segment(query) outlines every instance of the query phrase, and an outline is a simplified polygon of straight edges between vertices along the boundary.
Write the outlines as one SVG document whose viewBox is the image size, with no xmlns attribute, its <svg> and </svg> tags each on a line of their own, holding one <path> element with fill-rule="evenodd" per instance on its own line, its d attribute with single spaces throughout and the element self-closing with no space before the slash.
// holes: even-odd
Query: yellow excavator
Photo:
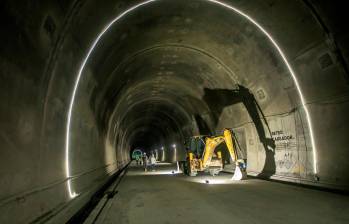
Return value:
<svg viewBox="0 0 349 224">
<path fill-rule="evenodd" d="M 195 176 L 201 171 L 207 171 L 213 176 L 218 175 L 223 169 L 223 164 L 222 155 L 220 151 L 215 152 L 215 150 L 220 144 L 225 143 L 232 159 L 235 162 L 236 166 L 233 178 L 233 180 L 240 180 L 246 178 L 246 165 L 245 160 L 243 160 L 238 152 L 236 147 L 235 140 L 232 130 L 227 128 L 223 130 L 223 135 L 213 136 L 195 136 L 191 137 L 187 144 L 187 154 L 186 169 L 186 173 L 191 176 Z"/>
</svg>

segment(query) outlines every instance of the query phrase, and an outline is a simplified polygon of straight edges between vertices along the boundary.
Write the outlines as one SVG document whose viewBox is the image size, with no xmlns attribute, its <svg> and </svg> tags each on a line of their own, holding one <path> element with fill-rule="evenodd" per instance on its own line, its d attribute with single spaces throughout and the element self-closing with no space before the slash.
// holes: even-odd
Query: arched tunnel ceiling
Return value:
<svg viewBox="0 0 349 224">
<path fill-rule="evenodd" d="M 97 45 L 89 62 L 89 67 L 94 75 L 95 88 L 93 88 L 91 103 L 102 122 L 106 128 L 110 120 L 118 121 L 129 134 L 135 127 L 151 135 L 151 128 L 141 127 L 151 125 L 146 119 L 155 122 L 154 117 L 158 119 L 156 127 L 162 130 L 167 130 L 169 126 L 175 126 L 174 130 L 181 131 L 178 127 L 190 126 L 194 115 L 201 114 L 208 114 L 211 119 L 213 115 L 218 119 L 221 114 L 214 114 L 216 110 L 212 111 L 204 100 L 205 89 L 236 89 L 236 83 L 246 86 L 252 90 L 263 88 L 265 92 L 278 98 L 283 97 L 283 101 L 272 100 L 278 103 L 277 107 L 273 106 L 271 102 L 265 101 L 261 104 L 268 113 L 276 113 L 290 110 L 292 105 L 286 92 L 279 86 L 272 85 L 271 80 L 281 80 L 283 76 L 289 75 L 286 68 L 275 49 L 270 42 L 260 30 L 240 15 L 222 7 L 205 1 L 195 1 L 191 4 L 181 1 L 159 1 L 142 7 L 126 15 L 110 28 Z M 179 120 L 179 125 L 157 116 L 157 110 L 161 110 L 174 120 Z M 173 111 L 160 109 L 165 107 L 174 109 Z M 161 106 L 152 109 L 155 102 Z M 298 104 L 297 95 L 292 99 Z M 141 113 L 144 119 L 138 119 Z M 170 7 L 171 11 L 162 10 Z M 209 128 L 214 130 L 216 124 Z M 191 133 L 185 133 L 186 137 Z"/>
<path fill-rule="evenodd" d="M 63 207 L 68 208 L 86 195 L 94 191 L 91 186 L 102 186 L 112 173 L 121 169 L 130 161 L 129 150 L 140 145 L 155 149 L 163 145 L 166 150 L 176 143 L 182 147 L 182 139 L 195 134 L 209 134 L 227 127 L 232 127 L 247 152 L 247 171 L 254 175 L 265 175 L 276 179 L 348 190 L 349 182 L 348 144 L 349 82 L 348 74 L 349 42 L 345 1 L 222 0 L 218 1 L 235 7 L 255 20 L 256 24 L 212 0 L 159 0 L 134 8 L 145 0 L 66 1 L 50 0 L 40 2 L 3 0 L 0 14 L 3 34 L 0 38 L 3 45 L 0 49 L 1 85 L 0 131 L 1 159 L 0 214 L 0 223 L 24 223 L 44 220 Z M 301 102 L 294 80 L 271 40 L 258 28 L 258 24 L 266 30 L 285 54 L 299 82 L 305 101 Z M 308 107 L 312 120 L 316 146 L 314 151 L 309 125 L 304 105 Z M 102 36 L 98 36 L 114 18 L 119 18 Z M 170 162 L 175 150 L 165 152 Z M 262 110 L 251 107 L 255 99 Z M 74 211 L 67 211 L 66 218 L 71 217 Z M 177 154 L 186 155 L 178 146 Z M 246 104 L 244 96 L 252 100 Z M 282 141 L 287 136 L 291 141 Z M 175 156 L 177 160 L 186 159 Z"/>
<path fill-rule="evenodd" d="M 211 134 L 221 130 L 225 127 L 237 128 L 243 126 L 242 135 L 250 135 L 249 144 L 254 146 L 254 140 L 263 151 L 265 158 L 260 158 L 256 152 L 253 164 L 259 171 L 270 176 L 277 172 L 275 157 L 276 147 L 274 137 L 275 133 L 285 133 L 281 129 L 288 130 L 289 136 L 295 136 L 293 146 L 312 152 L 310 156 L 305 156 L 304 170 L 311 170 L 317 176 L 317 154 L 310 114 L 307 103 L 323 93 L 314 94 L 309 87 L 303 92 L 298 80 L 306 79 L 301 72 L 296 75 L 287 59 L 300 56 L 306 47 L 306 41 L 322 41 L 321 29 L 312 25 L 310 30 L 303 30 L 304 42 L 298 42 L 297 48 L 287 47 L 288 57 L 283 52 L 273 37 L 261 25 L 243 13 L 218 1 L 193 1 L 191 5 L 186 1 L 177 1 L 147 1 L 133 7 L 108 22 L 106 28 L 98 35 L 79 69 L 77 84 L 80 80 L 80 74 L 85 80 L 85 88 L 82 92 L 87 91 L 89 103 L 96 120 L 99 132 L 107 136 L 107 145 L 114 149 L 120 159 L 124 161 L 132 147 L 139 147 L 143 145 L 150 148 L 154 145 L 162 144 L 169 145 L 173 142 L 183 142 L 185 138 L 195 134 Z M 294 24 L 303 23 L 302 19 L 310 16 L 301 10 L 300 17 Z M 67 131 L 67 151 L 69 151 L 70 125 L 68 120 Z M 278 34 L 283 32 L 277 28 L 273 31 L 289 41 L 293 38 Z M 181 155 L 185 156 L 183 144 Z M 169 7 L 170 11 L 162 10 Z M 174 153 L 174 158 L 179 159 Z M 74 92 L 71 105 L 74 100 Z"/>
</svg>

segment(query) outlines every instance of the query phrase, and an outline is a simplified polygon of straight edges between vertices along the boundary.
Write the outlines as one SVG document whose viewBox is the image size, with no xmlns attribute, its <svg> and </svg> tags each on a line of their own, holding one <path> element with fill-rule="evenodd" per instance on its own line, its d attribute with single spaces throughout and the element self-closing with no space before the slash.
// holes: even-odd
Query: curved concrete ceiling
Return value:
<svg viewBox="0 0 349 224">
<path fill-rule="evenodd" d="M 340 125 L 348 121 L 347 114 L 349 107 L 346 100 L 348 96 L 347 51 L 347 30 L 328 17 L 332 8 L 324 3 L 311 4 L 300 1 L 229 1 L 189 0 L 121 1 L 77 1 L 73 3 L 53 1 L 40 7 L 34 4 L 19 9 L 15 3 L 7 3 L 3 14 L 16 19 L 11 26 L 4 27 L 13 38 L 13 45 L 4 47 L 1 53 L 6 78 L 13 77 L 7 87 L 1 88 L 7 100 L 5 104 L 13 113 L 3 115 L 10 118 L 3 122 L 8 134 L 3 133 L 1 139 L 6 148 L 29 149 L 11 154 L 4 152 L 3 158 L 20 163 L 5 162 L 4 169 L 8 171 L 4 178 L 16 186 L 6 190 L 4 204 L 11 206 L 15 197 L 33 195 L 33 201 L 39 201 L 50 188 L 60 192 L 43 210 L 57 209 L 59 202 L 74 199 L 78 195 L 87 195 L 87 191 L 101 184 L 97 180 L 103 180 L 128 162 L 132 149 L 141 148 L 150 151 L 161 147 L 165 148 L 168 161 L 185 159 L 184 140 L 193 135 L 218 133 L 225 127 L 233 128 L 245 152 L 250 175 L 275 176 L 291 181 L 342 188 L 349 184 L 348 172 L 349 168 L 346 162 L 348 140 L 345 135 L 347 128 Z M 23 216 L 32 218 L 42 215 L 42 211 L 34 210 Z M 13 176 L 21 177 L 26 176 L 33 177 L 17 185 Z M 30 16 L 31 9 L 35 11 L 32 24 L 21 15 Z M 292 158 L 289 166 L 284 165 L 290 154 Z M 331 160 L 336 160 L 340 166 L 333 167 Z M 174 154 L 171 144 L 176 144 L 178 149 Z M 17 58 L 12 58 L 12 53 L 17 51 Z M 24 55 L 32 51 L 29 58 Z"/>
</svg>

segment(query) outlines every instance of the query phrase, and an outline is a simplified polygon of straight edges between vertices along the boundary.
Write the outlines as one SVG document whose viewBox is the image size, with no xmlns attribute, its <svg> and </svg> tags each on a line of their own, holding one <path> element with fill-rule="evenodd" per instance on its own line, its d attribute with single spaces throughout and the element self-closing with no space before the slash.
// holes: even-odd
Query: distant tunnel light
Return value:
<svg viewBox="0 0 349 224">
<path fill-rule="evenodd" d="M 161 156 L 162 154 L 161 158 L 161 161 L 165 161 L 165 152 L 164 147 L 162 147 L 162 151 Z"/>
<path fill-rule="evenodd" d="M 177 161 L 177 151 L 176 144 L 173 144 L 172 146 L 174 150 L 173 155 L 173 160 L 176 161 Z"/>
<path fill-rule="evenodd" d="M 134 10 L 150 3 L 163 0 L 149 0 L 138 4 L 126 10 L 119 15 L 106 25 L 94 41 L 88 51 L 88 52 L 81 65 L 76 78 L 72 94 L 67 115 L 66 133 L 65 154 L 65 164 L 67 183 L 67 187 L 70 197 L 73 198 L 79 195 L 73 191 L 71 184 L 71 173 L 69 161 L 70 139 L 70 131 L 72 112 L 76 94 L 83 71 L 88 60 L 91 54 L 95 48 L 97 44 L 104 34 L 108 31 L 110 27 L 120 19 Z M 253 19 L 249 16 L 241 11 L 225 3 L 215 0 L 202 0 L 209 2 L 219 5 L 231 10 L 240 15 L 248 20 L 257 27 L 261 32 L 265 34 L 277 50 L 287 67 L 292 77 L 295 84 L 303 106 L 306 116 L 307 121 L 309 128 L 309 132 L 312 145 L 313 149 L 313 168 L 315 175 L 317 172 L 317 162 L 316 149 L 311 120 L 310 114 L 306 105 L 305 100 L 296 76 L 288 61 L 286 57 L 281 49 L 269 33 L 259 24 Z"/>
</svg>

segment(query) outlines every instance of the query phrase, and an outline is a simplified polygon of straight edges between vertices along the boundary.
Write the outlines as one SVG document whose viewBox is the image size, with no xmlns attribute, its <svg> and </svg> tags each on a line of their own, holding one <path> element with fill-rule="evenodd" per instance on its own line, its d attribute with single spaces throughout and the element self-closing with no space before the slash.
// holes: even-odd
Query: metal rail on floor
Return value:
<svg viewBox="0 0 349 224">
<path fill-rule="evenodd" d="M 127 171 L 127 169 L 131 162 L 130 161 L 127 165 L 118 171 L 101 187 L 81 209 L 73 216 L 67 221 L 67 224 L 83 224 L 90 214 L 95 208 L 104 196 L 107 195 L 107 199 L 100 210 L 98 212 L 96 216 L 93 221 L 93 223 L 95 223 L 103 209 L 109 200 L 114 197 L 114 196 L 117 192 L 116 189 L 120 182 L 122 178 L 123 178 Z M 108 188 L 114 184 L 115 182 L 115 185 L 112 190 L 113 191 L 107 191 Z"/>
</svg>

